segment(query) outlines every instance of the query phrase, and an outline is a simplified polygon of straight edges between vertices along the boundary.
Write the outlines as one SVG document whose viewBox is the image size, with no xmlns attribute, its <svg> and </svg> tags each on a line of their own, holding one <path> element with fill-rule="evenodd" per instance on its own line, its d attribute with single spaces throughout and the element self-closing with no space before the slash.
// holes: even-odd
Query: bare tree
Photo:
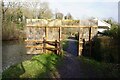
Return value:
<svg viewBox="0 0 120 80">
<path fill-rule="evenodd" d="M 6 20 L 5 19 L 6 11 L 7 13 L 8 9 L 10 9 L 14 10 L 15 6 L 17 5 L 17 2 L 6 2 L 2 1 L 2 12 L 3 16 L 2 21 Z M 15 11 L 14 12 L 10 11 L 11 14 L 15 12 Z"/>
<path fill-rule="evenodd" d="M 43 18 L 41 19 L 45 18 L 43 19 L 48 19 L 52 18 L 53 14 L 50 8 L 49 7 L 48 3 L 47 2 L 43 2 L 43 4 L 42 2 L 39 8 L 38 17 L 39 18 Z"/>
<path fill-rule="evenodd" d="M 32 14 L 32 18 L 37 18 L 38 14 L 38 10 L 40 6 L 41 3 L 36 1 L 37 2 L 24 2 L 23 4 L 25 8 L 29 9 L 29 12 L 30 10 Z"/>
<path fill-rule="evenodd" d="M 32 2 L 25 2 L 21 5 L 23 5 L 22 8 L 23 15 L 27 17 L 28 18 L 51 18 L 53 14 L 52 15 L 52 11 L 51 11 L 47 2 L 43 2 L 43 3 L 36 1 Z M 28 15 L 28 13 L 29 13 L 29 14 Z"/>
</svg>

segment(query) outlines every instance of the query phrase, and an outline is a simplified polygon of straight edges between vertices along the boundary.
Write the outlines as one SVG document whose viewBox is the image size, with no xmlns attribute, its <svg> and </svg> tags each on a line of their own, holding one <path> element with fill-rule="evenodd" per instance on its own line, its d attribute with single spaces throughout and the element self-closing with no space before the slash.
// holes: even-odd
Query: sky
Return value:
<svg viewBox="0 0 120 80">
<path fill-rule="evenodd" d="M 112 17 L 113 19 L 114 20 L 118 22 L 118 4 L 119 0 L 29 0 L 28 1 L 37 2 L 35 1 L 39 2 L 37 1 L 44 2 L 48 2 L 51 10 L 54 12 L 52 13 L 60 12 L 64 14 L 65 16 L 67 13 L 71 13 L 71 14 L 74 18 L 75 19 L 85 19 L 89 17 L 95 17 L 99 19 L 107 19 Z M 16 0 L 19 1 L 27 1 L 27 0 Z M 16 1 L 14 0 L 8 0 L 11 1 Z"/>
<path fill-rule="evenodd" d="M 76 19 L 84 19 L 90 17 L 95 17 L 99 19 L 106 19 L 111 17 L 116 21 L 118 21 L 118 2 L 117 0 L 115 1 L 114 2 L 109 0 L 110 1 L 106 0 L 104 1 L 92 0 L 88 1 L 84 0 L 85 1 L 75 0 L 68 1 L 62 0 L 51 0 L 53 1 L 49 1 L 49 5 L 52 10 L 55 14 L 55 12 L 60 12 L 64 14 L 65 16 L 67 13 L 71 13 L 72 16 Z"/>
</svg>

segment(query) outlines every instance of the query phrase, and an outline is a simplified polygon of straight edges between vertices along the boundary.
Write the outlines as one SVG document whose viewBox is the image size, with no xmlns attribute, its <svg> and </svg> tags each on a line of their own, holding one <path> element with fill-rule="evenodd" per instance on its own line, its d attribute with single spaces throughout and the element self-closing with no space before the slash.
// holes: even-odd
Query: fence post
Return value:
<svg viewBox="0 0 120 80">
<path fill-rule="evenodd" d="M 46 53 L 46 40 L 43 36 L 43 52 Z"/>
<path fill-rule="evenodd" d="M 58 49 L 57 51 L 58 48 L 58 44 L 56 39 L 55 41 L 55 54 L 58 54 Z"/>
<path fill-rule="evenodd" d="M 78 44 L 79 42 L 78 47 L 78 56 L 81 56 L 82 52 L 82 42 L 83 32 L 83 28 L 79 28 L 79 40 Z"/>
<path fill-rule="evenodd" d="M 91 39 L 91 26 L 89 29 L 89 43 Z"/>
<path fill-rule="evenodd" d="M 58 50 L 58 54 L 60 54 L 60 47 L 61 35 L 61 26 L 59 26 L 59 41 L 58 42 L 60 43 L 57 43 L 58 47 L 57 46 Z"/>
<path fill-rule="evenodd" d="M 61 41 L 61 25 L 59 28 L 59 41 Z"/>
<path fill-rule="evenodd" d="M 92 48 L 91 43 L 91 26 L 89 29 L 89 39 L 90 51 L 90 57 L 91 55 L 91 46 Z"/>
<path fill-rule="evenodd" d="M 59 56 L 61 51 L 60 41 L 57 43 L 58 52 Z"/>
</svg>

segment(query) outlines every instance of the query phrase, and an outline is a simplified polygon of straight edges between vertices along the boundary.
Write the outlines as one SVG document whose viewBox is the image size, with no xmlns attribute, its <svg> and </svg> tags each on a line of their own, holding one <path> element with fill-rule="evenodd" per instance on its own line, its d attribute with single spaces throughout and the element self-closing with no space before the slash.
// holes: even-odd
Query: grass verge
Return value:
<svg viewBox="0 0 120 80">
<path fill-rule="evenodd" d="M 56 72 L 56 67 L 59 61 L 61 56 L 55 55 L 57 54 L 49 53 L 47 54 L 43 54 L 32 57 L 32 59 L 30 60 L 25 61 L 18 64 L 13 65 L 7 69 L 2 73 L 2 77 L 3 79 L 6 78 L 51 78 L 55 76 L 56 76 L 58 75 L 54 75 L 52 74 L 56 74 L 57 70 Z"/>
</svg>

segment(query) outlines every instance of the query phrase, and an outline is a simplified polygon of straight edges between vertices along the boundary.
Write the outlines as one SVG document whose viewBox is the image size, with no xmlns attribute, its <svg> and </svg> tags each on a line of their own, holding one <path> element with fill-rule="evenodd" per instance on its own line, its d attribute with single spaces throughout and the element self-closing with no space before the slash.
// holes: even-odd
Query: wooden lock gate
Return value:
<svg viewBox="0 0 120 80">
<path fill-rule="evenodd" d="M 27 39 L 24 41 L 26 42 L 27 54 L 37 54 L 44 53 L 53 52 L 57 54 L 60 54 L 61 52 L 61 47 L 60 43 L 63 38 L 62 37 L 63 33 L 62 35 L 63 29 L 67 28 L 66 29 L 72 28 L 74 29 L 76 28 L 79 32 L 79 41 L 78 46 L 79 44 L 78 49 L 78 55 L 81 55 L 82 54 L 83 46 L 83 39 L 90 42 L 93 37 L 97 34 L 97 28 L 99 27 L 95 26 L 82 26 L 80 25 L 80 21 L 78 20 L 56 20 L 58 19 L 53 20 L 47 19 L 49 20 L 41 19 L 27 19 L 27 24 L 25 30 Z"/>
</svg>

